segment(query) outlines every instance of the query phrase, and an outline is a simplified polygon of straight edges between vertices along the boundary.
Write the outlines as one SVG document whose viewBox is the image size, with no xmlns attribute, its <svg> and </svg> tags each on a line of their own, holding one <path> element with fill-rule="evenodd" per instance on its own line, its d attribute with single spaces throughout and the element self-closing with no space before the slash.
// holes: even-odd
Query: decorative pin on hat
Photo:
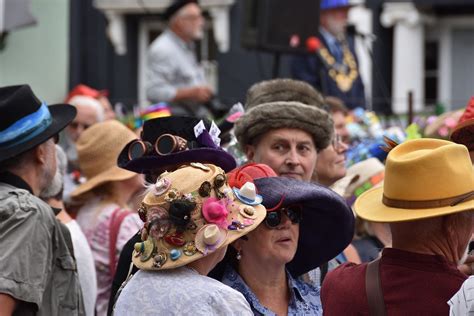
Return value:
<svg viewBox="0 0 474 316">
<path fill-rule="evenodd" d="M 214 224 L 209 224 L 204 226 L 198 231 L 196 235 L 195 242 L 196 247 L 201 253 L 206 254 L 214 251 L 218 249 L 225 242 L 227 235 L 227 230 L 224 229 Z"/>
<path fill-rule="evenodd" d="M 233 188 L 234 193 L 240 201 L 246 204 L 251 205 L 257 205 L 262 203 L 262 196 L 258 195 L 256 192 L 256 188 L 253 182 L 246 182 L 240 189 L 236 188 Z"/>
</svg>

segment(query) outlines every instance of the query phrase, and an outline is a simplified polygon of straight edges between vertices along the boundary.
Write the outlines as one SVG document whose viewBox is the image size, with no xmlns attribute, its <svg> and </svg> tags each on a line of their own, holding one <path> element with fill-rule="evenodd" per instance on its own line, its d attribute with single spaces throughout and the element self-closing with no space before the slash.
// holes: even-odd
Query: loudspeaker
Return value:
<svg viewBox="0 0 474 316">
<path fill-rule="evenodd" d="M 259 49 L 273 52 L 290 53 L 307 53 L 305 41 L 312 36 L 318 36 L 320 5 L 320 0 L 243 0 L 243 27 L 241 35 L 241 43 L 243 47 L 250 49 Z"/>
</svg>

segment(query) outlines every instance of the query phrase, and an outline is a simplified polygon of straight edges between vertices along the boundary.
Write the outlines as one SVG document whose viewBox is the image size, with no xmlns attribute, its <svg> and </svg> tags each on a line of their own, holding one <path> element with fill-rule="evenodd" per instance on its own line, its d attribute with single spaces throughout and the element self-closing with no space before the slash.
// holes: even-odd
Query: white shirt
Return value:
<svg viewBox="0 0 474 316">
<path fill-rule="evenodd" d="M 450 316 L 470 315 L 474 315 L 474 276 L 470 276 L 462 285 L 460 290 L 448 301 L 448 305 L 450 305 Z"/>
<path fill-rule="evenodd" d="M 91 250 L 86 238 L 81 229 L 75 220 L 73 220 L 65 224 L 69 228 L 74 249 L 74 255 L 76 259 L 79 280 L 83 296 L 84 304 L 84 308 L 87 316 L 95 316 L 95 308 L 97 293 L 97 285 L 94 261 Z"/>
<path fill-rule="evenodd" d="M 249 305 L 242 294 L 218 281 L 201 275 L 185 266 L 171 270 L 153 271 L 138 271 L 126 285 L 118 298 L 114 312 L 114 316 L 129 315 L 243 315 L 253 315 Z"/>
</svg>

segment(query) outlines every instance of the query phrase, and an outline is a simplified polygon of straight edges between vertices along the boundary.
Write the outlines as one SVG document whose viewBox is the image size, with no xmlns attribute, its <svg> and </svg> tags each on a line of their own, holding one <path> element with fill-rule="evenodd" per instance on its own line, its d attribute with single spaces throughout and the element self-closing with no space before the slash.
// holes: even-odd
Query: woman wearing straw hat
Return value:
<svg viewBox="0 0 474 316">
<path fill-rule="evenodd" d="M 265 217 L 265 208 L 257 202 L 251 205 L 241 202 L 227 184 L 226 177 L 222 169 L 210 164 L 192 163 L 171 173 L 163 173 L 154 185 L 150 186 L 138 213 L 145 223 L 141 233 L 142 242 L 135 243 L 132 261 L 140 269 L 127 283 L 118 297 L 114 311 L 114 315 L 155 315 L 159 314 L 184 315 L 253 315 L 242 294 L 205 275 L 223 258 L 228 244 L 256 228 Z M 257 196 L 249 183 L 247 192 L 248 196 Z"/>
<path fill-rule="evenodd" d="M 239 189 L 234 189 L 243 201 L 263 199 L 263 205 L 268 209 L 264 222 L 246 236 L 235 241 L 222 262 L 213 272 L 213 276 L 242 293 L 249 303 L 254 314 L 261 315 L 322 315 L 319 287 L 308 284 L 297 278 L 338 254 L 349 244 L 352 238 L 354 221 L 352 212 L 343 199 L 333 191 L 318 185 L 288 178 L 276 177 L 273 171 L 268 172 L 261 164 L 242 167 L 229 176 L 233 186 L 239 187 L 242 183 L 241 179 L 253 178 L 259 194 L 253 198 L 244 192 L 248 182 Z"/>
<path fill-rule="evenodd" d="M 136 137 L 134 133 L 117 121 L 111 120 L 101 123 L 95 124 L 82 133 L 77 143 L 79 163 L 81 169 L 88 180 L 74 190 L 71 196 L 83 204 L 78 212 L 77 221 L 84 232 L 91 247 L 97 272 L 97 279 L 98 293 L 96 306 L 97 316 L 106 314 L 111 285 L 118 256 L 123 246 L 140 228 L 142 223 L 137 214 L 129 211 L 128 203 L 137 192 L 143 188 L 143 176 L 119 168 L 116 163 L 120 151 L 125 145 Z"/>
</svg>

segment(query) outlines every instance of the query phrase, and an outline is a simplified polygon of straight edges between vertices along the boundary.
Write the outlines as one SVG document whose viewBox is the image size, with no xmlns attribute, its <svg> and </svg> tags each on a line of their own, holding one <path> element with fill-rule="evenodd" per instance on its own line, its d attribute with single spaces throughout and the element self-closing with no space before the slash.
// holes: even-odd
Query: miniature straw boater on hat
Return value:
<svg viewBox="0 0 474 316">
<path fill-rule="evenodd" d="M 174 269 L 199 259 L 223 247 L 256 228 L 265 217 L 266 209 L 260 204 L 244 203 L 234 195 L 234 191 L 229 187 L 223 170 L 215 165 L 194 163 L 183 167 L 171 173 L 164 172 L 154 185 L 150 186 L 139 210 L 139 214 L 145 224 L 141 232 L 142 242 L 136 243 L 133 255 L 133 262 L 139 269 L 150 270 Z M 248 213 L 252 215 L 243 216 Z"/>
<path fill-rule="evenodd" d="M 354 207 L 357 215 L 366 220 L 377 222 L 395 222 L 410 221 L 446 215 L 470 210 L 474 210 L 474 175 L 470 158 L 466 147 L 448 141 L 433 139 L 414 139 L 398 145 L 391 149 L 388 155 L 385 168 L 385 177 L 383 187 L 374 188 L 364 193 L 356 200 Z"/>
</svg>

